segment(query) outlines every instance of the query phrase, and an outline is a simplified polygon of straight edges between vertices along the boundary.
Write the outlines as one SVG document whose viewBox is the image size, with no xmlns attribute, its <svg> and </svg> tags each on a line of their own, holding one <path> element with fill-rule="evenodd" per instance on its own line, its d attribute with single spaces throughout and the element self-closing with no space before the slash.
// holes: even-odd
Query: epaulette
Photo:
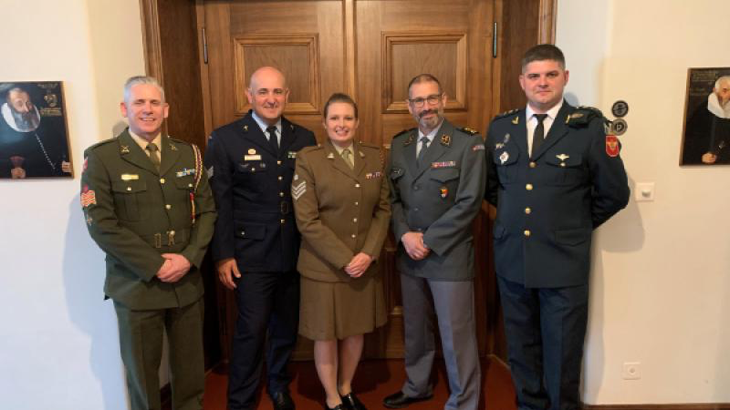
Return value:
<svg viewBox="0 0 730 410">
<path fill-rule="evenodd" d="M 510 116 L 519 112 L 519 109 L 514 109 L 496 115 L 493 119 L 494 120 Z"/>
<path fill-rule="evenodd" d="M 111 137 L 113 138 L 106 139 L 96 143 L 88 147 L 87 150 L 92 150 L 100 146 L 105 145 L 111 142 L 115 142 L 117 139 L 116 137 Z"/>
<path fill-rule="evenodd" d="M 369 148 L 378 149 L 379 151 L 380 147 L 380 146 L 376 144 L 371 143 L 362 141 L 358 141 L 358 145 Z"/>
<path fill-rule="evenodd" d="M 577 106 L 575 110 L 570 114 L 566 118 L 566 124 L 572 127 L 586 127 L 589 123 L 595 119 L 600 119 L 606 121 L 602 113 L 599 109 L 593 107 L 585 106 Z"/>
<path fill-rule="evenodd" d="M 479 132 L 469 127 L 465 127 L 463 128 L 459 128 L 459 131 L 461 131 L 471 136 L 479 134 L 477 133 Z"/>
<path fill-rule="evenodd" d="M 174 142 L 179 144 L 186 145 L 193 145 L 192 143 L 182 140 L 168 136 L 169 139 Z"/>
<path fill-rule="evenodd" d="M 416 128 L 412 128 L 410 129 L 404 130 L 395 135 L 393 138 L 394 139 L 407 134 L 414 130 L 416 130 Z"/>
<path fill-rule="evenodd" d="M 323 145 L 318 143 L 317 145 L 309 146 L 304 147 L 299 150 L 298 154 L 320 150 L 324 149 Z"/>
</svg>

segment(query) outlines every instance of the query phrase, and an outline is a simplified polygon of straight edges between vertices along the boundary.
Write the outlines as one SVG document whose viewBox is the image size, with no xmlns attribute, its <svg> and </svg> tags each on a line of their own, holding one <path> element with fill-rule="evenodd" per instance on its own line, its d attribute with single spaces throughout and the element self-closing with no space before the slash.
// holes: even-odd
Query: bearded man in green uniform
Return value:
<svg viewBox="0 0 730 410">
<path fill-rule="evenodd" d="M 170 108 L 164 99 L 164 91 L 153 77 L 132 77 L 125 84 L 121 113 L 128 119 L 129 127 L 118 136 L 94 145 L 86 150 L 81 186 L 81 203 L 90 235 L 106 254 L 106 269 L 105 296 L 113 300 L 119 324 L 121 354 L 125 367 L 131 406 L 132 410 L 161 409 L 158 374 L 162 353 L 163 328 L 168 337 L 173 408 L 177 410 L 202 410 L 204 382 L 203 328 L 203 282 L 199 268 L 212 235 L 216 216 L 214 203 L 202 163 L 199 149 L 194 145 L 162 135 L 161 128 Z"/>
</svg>

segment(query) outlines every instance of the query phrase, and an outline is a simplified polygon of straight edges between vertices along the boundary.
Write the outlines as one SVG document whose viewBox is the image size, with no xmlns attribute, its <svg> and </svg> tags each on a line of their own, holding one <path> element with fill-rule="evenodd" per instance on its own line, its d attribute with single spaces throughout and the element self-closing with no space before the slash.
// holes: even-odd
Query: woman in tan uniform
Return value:
<svg viewBox="0 0 730 410">
<path fill-rule="evenodd" d="M 300 334 L 315 341 L 314 348 L 315 363 L 318 375 L 326 393 L 325 409 L 366 409 L 351 390 L 351 384 L 363 347 L 363 335 L 385 324 L 387 318 L 380 269 L 375 260 L 379 255 L 388 231 L 390 213 L 388 185 L 384 173 L 384 163 L 378 146 L 353 141 L 358 124 L 357 106 L 349 96 L 342 94 L 333 94 L 325 105 L 323 122 L 329 139 L 323 144 L 302 149 L 297 155 L 296 170 L 292 185 L 292 194 L 298 228 L 303 236 L 297 270 L 301 273 Z"/>
</svg>

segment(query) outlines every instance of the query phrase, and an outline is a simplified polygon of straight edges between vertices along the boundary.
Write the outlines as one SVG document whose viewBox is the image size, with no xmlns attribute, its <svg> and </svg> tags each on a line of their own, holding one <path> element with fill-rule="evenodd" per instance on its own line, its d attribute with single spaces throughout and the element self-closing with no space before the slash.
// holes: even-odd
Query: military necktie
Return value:
<svg viewBox="0 0 730 410">
<path fill-rule="evenodd" d="M 154 165 L 158 172 L 159 172 L 160 168 L 160 159 L 159 159 L 157 154 L 158 148 L 156 144 L 152 143 L 148 143 L 147 147 L 146 145 L 146 150 L 149 151 L 149 157 L 153 165 Z"/>
<path fill-rule="evenodd" d="M 341 155 L 344 160 L 350 168 L 350 169 L 354 169 L 354 164 L 352 160 L 350 148 L 346 148 L 342 150 Z"/>
<path fill-rule="evenodd" d="M 421 162 L 423 158 L 428 147 L 429 141 L 429 139 L 425 136 L 420 139 L 421 146 L 417 158 L 417 166 L 419 167 L 421 166 Z"/>
<path fill-rule="evenodd" d="M 269 136 L 269 141 L 270 145 L 275 153 L 277 153 L 277 157 L 279 148 L 278 144 L 276 130 L 278 129 L 274 126 L 269 126 L 266 130 Z"/>
<path fill-rule="evenodd" d="M 545 136 L 543 120 L 547 117 L 547 114 L 534 114 L 534 116 L 537 120 L 538 124 L 535 129 L 533 134 L 532 151 L 532 156 L 534 157 L 543 141 Z"/>
</svg>

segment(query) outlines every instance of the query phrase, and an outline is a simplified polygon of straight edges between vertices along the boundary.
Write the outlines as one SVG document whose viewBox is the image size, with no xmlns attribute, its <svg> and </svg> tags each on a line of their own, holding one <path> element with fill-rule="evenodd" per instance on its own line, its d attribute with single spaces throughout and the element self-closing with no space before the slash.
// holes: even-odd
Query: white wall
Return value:
<svg viewBox="0 0 730 410">
<path fill-rule="evenodd" d="M 558 0 L 557 44 L 565 52 L 571 76 L 568 92 L 582 104 L 596 106 L 609 116 L 612 103 L 618 99 L 629 102 L 628 131 L 622 137 L 622 153 L 632 186 L 638 182 L 656 182 L 655 202 L 631 202 L 627 208 L 598 230 L 594 248 L 590 315 L 584 367 L 584 402 L 591 404 L 660 403 L 730 403 L 730 200 L 730 166 L 700 167 L 678 167 L 688 67 L 730 67 L 726 18 L 729 9 L 727 0 Z M 640 362 L 641 380 L 622 380 L 623 362 Z"/>
<path fill-rule="evenodd" d="M 112 128 L 120 119 L 118 105 L 124 80 L 131 75 L 145 73 L 138 0 L 0 0 L 3 21 L 0 25 L 0 55 L 4 56 L 0 69 L 0 81 L 60 80 L 64 82 L 70 141 L 76 177 L 72 179 L 22 181 L 0 180 L 0 229 L 2 233 L 0 285 L 0 406 L 5 409 L 29 409 L 90 410 L 127 408 L 123 371 L 119 356 L 116 319 L 111 302 L 103 300 L 104 261 L 102 253 L 89 238 L 79 205 L 79 180 L 85 147 L 112 135 Z"/>
</svg>

